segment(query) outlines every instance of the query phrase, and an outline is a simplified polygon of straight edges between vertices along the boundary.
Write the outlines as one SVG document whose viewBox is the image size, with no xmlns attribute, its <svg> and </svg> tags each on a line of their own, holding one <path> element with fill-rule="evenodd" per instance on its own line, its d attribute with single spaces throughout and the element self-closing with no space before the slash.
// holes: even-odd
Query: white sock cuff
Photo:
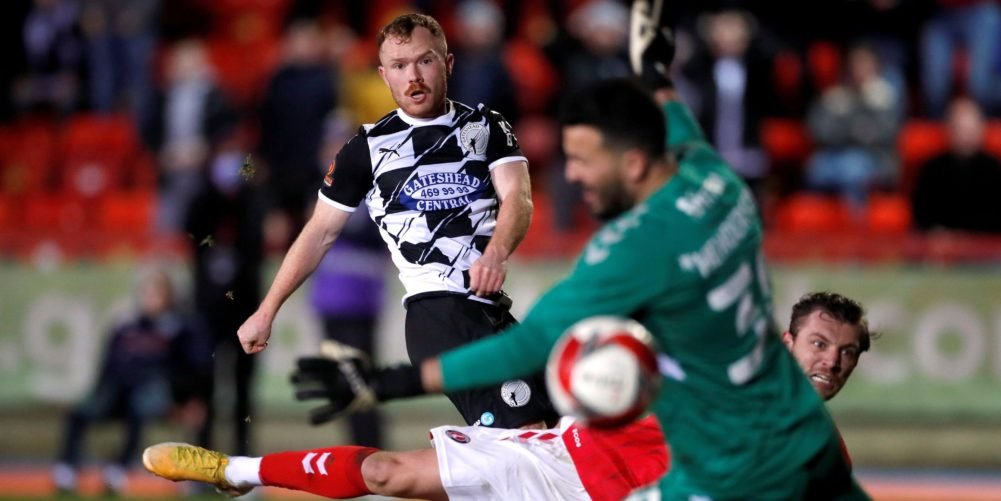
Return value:
<svg viewBox="0 0 1001 501">
<path fill-rule="evenodd" d="M 224 476 L 229 484 L 237 488 L 261 486 L 260 471 L 260 467 L 262 458 L 256 457 L 231 456 L 224 472 Z"/>
</svg>

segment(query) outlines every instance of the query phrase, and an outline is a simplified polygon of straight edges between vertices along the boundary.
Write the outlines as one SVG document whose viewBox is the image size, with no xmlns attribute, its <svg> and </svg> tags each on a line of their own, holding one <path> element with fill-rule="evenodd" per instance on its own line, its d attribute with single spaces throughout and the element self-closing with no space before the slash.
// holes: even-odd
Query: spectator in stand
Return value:
<svg viewBox="0 0 1001 501">
<path fill-rule="evenodd" d="M 23 40 L 27 65 L 27 73 L 18 79 L 14 87 L 13 100 L 18 111 L 36 109 L 52 110 L 66 115 L 77 108 L 80 94 L 80 65 L 83 49 L 77 26 L 80 10 L 77 2 L 68 0 L 34 0 L 23 26 Z"/>
<path fill-rule="evenodd" d="M 917 228 L 923 231 L 940 229 L 980 233 L 1001 234 L 1001 199 L 997 195 L 997 190 L 1001 185 L 1001 161 L 984 150 L 985 123 L 983 113 L 974 100 L 961 96 L 953 101 L 948 110 L 946 125 L 949 139 L 949 149 L 930 160 L 921 167 L 912 199 L 914 222 Z"/>
<path fill-rule="evenodd" d="M 843 82 L 826 90 L 812 106 L 808 114 L 809 131 L 818 147 L 808 164 L 805 176 L 806 186 L 813 190 L 837 193 L 844 196 L 857 210 L 864 206 L 871 188 L 892 186 L 896 180 L 898 164 L 895 152 L 896 140 L 900 127 L 900 102 L 892 87 L 880 73 L 878 57 L 870 47 L 860 44 L 853 47 L 847 52 Z"/>
<path fill-rule="evenodd" d="M 631 75 L 626 52 L 627 48 L 629 23 L 629 11 L 623 4 L 609 0 L 596 0 L 581 5 L 571 12 L 567 22 L 567 29 L 576 43 L 561 56 L 562 65 L 559 69 L 562 76 L 564 95 L 598 81 L 618 77 L 625 77 Z M 549 174 L 546 180 L 546 185 L 552 199 L 556 230 L 565 231 L 572 229 L 574 222 L 574 212 L 580 201 L 580 188 L 567 182 L 562 174 L 565 158 L 561 155 L 548 169 Z"/>
<path fill-rule="evenodd" d="M 213 155 L 213 150 L 220 140 L 230 133 L 235 125 L 236 117 L 225 96 L 215 81 L 214 72 L 203 44 L 196 40 L 185 40 L 177 43 L 167 51 L 165 69 L 165 86 L 150 118 L 142 128 L 144 139 L 150 149 L 158 153 L 159 176 L 157 230 L 167 234 L 180 232 L 183 228 L 189 205 L 201 187 L 206 166 Z"/>
<path fill-rule="evenodd" d="M 1000 94 L 997 83 L 998 76 L 996 66 L 1001 54 L 1001 8 L 994 0 L 936 0 L 937 8 L 925 24 L 921 38 L 922 82 L 926 113 L 933 118 L 941 118 L 953 92 L 954 82 L 953 61 L 959 47 L 965 48 L 968 71 L 966 84 L 970 95 L 982 108 L 992 113 L 996 112 Z"/>
<path fill-rule="evenodd" d="M 774 100 L 771 90 L 772 60 L 754 35 L 755 21 L 748 12 L 733 10 L 725 10 L 715 13 L 706 14 L 699 22 L 703 44 L 682 69 L 682 77 L 689 85 L 681 87 L 693 89 L 698 94 L 685 101 L 693 103 L 693 109 L 712 142 L 726 161 L 752 188 L 760 197 L 761 183 L 768 171 L 768 159 L 761 147 L 759 132 L 761 119 L 770 113 Z"/>
<path fill-rule="evenodd" d="M 157 38 L 157 27 L 160 0 L 83 0 L 80 24 L 86 40 L 85 46 L 89 73 L 90 106 L 96 111 L 106 113 L 125 109 L 134 115 L 137 123 L 144 123 L 152 109 L 155 98 L 153 84 L 152 58 Z"/>
<path fill-rule="evenodd" d="M 176 306 L 175 291 L 170 277 L 164 270 L 149 270 L 139 279 L 137 311 L 112 329 L 95 385 L 88 397 L 71 411 L 66 420 L 61 453 L 53 471 L 53 479 L 59 491 L 70 492 L 77 490 L 77 471 L 81 464 L 83 444 L 88 427 L 93 423 L 115 418 L 123 419 L 126 427 L 117 458 L 103 470 L 105 486 L 109 492 L 120 493 L 125 486 L 126 471 L 137 457 L 137 450 L 144 427 L 150 420 L 167 415 L 174 402 L 185 403 L 204 410 L 203 402 L 192 399 L 194 393 L 189 391 L 208 365 L 208 352 L 203 338 L 179 312 Z"/>
<path fill-rule="evenodd" d="M 866 39 L 880 58 L 882 74 L 893 86 L 902 103 L 901 113 L 906 114 L 907 97 L 909 93 L 907 78 L 914 60 L 921 26 L 928 13 L 928 7 L 924 1 L 906 0 L 865 0 L 832 5 L 843 11 L 847 18 L 843 24 L 835 25 L 857 39 Z M 916 66 L 913 73 L 917 72 Z"/>
<path fill-rule="evenodd" d="M 378 71 L 379 62 L 378 49 L 372 41 L 358 38 L 357 33 L 345 26 L 336 26 L 328 30 L 331 42 L 328 46 L 331 52 L 330 57 L 342 69 L 341 96 L 344 111 L 348 112 L 356 124 L 376 123 L 390 110 L 394 110 L 397 106 Z"/>
<path fill-rule="evenodd" d="M 285 39 L 283 62 L 269 83 L 260 112 L 261 134 L 260 150 L 267 164 L 270 177 L 268 187 L 273 190 L 271 204 L 291 221 L 291 232 L 297 233 L 307 218 L 307 209 L 315 199 L 319 184 L 317 180 L 326 162 L 321 161 L 320 150 L 326 117 L 337 106 L 336 79 L 333 68 L 326 64 L 322 35 L 315 23 L 305 20 L 297 20 L 289 26 Z"/>
<path fill-rule="evenodd" d="M 481 103 L 501 113 L 512 123 L 516 123 L 518 116 L 514 100 L 512 79 L 504 62 L 503 53 L 504 16 L 501 10 L 493 3 L 486 0 L 470 0 L 459 4 L 457 11 L 457 43 L 454 54 L 455 60 L 453 73 L 450 80 L 449 89 L 453 97 L 457 100 L 474 106 Z"/>
<path fill-rule="evenodd" d="M 243 352 L 234 334 L 244 318 L 253 313 L 260 298 L 263 237 L 262 223 L 264 206 L 258 184 L 259 180 L 244 163 L 247 154 L 244 138 L 234 133 L 221 141 L 208 166 L 202 173 L 205 178 L 192 200 L 185 227 L 191 239 L 194 271 L 195 305 L 200 318 L 211 334 L 213 361 L 216 367 L 203 381 L 208 406 L 208 418 L 199 433 L 198 443 L 213 444 L 213 423 L 217 408 L 229 415 L 226 430 L 233 433 L 233 447 L 242 451 L 251 451 L 251 428 L 253 419 L 252 386 L 256 359 Z"/>
</svg>

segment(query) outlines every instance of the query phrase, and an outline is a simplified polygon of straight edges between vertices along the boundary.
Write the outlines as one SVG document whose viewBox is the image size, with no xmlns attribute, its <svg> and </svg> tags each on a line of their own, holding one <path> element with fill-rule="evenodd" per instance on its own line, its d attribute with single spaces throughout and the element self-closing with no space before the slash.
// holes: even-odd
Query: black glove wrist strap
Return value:
<svg viewBox="0 0 1001 501">
<path fill-rule="evenodd" d="M 425 394 L 421 381 L 419 368 L 408 365 L 399 365 L 379 369 L 374 372 L 371 386 L 379 401 L 411 397 Z"/>
</svg>

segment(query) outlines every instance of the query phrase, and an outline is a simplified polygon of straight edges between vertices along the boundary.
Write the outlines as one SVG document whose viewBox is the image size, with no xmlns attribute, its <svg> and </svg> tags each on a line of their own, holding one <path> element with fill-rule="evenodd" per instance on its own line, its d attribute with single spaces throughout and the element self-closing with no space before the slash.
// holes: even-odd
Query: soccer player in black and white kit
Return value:
<svg viewBox="0 0 1001 501">
<path fill-rule="evenodd" d="M 506 276 L 506 261 L 528 231 L 532 210 L 527 162 L 506 119 L 482 105 L 472 107 L 447 99 L 446 90 L 453 63 L 441 26 L 430 16 L 406 13 L 390 22 L 378 34 L 380 73 L 399 107 L 374 124 L 365 125 L 338 153 L 324 178 L 315 212 L 289 250 L 261 306 L 237 331 L 245 352 L 254 354 L 266 348 L 275 314 L 286 299 L 313 272 L 353 211 L 363 202 L 389 248 L 406 290 L 406 342 L 410 360 L 415 365 L 444 351 L 502 330 L 516 321 L 508 311 L 509 302 L 500 289 Z M 468 424 L 513 428 L 548 421 L 551 425 L 557 418 L 548 402 L 541 377 L 524 380 L 510 380 L 497 387 L 448 395 Z"/>
</svg>

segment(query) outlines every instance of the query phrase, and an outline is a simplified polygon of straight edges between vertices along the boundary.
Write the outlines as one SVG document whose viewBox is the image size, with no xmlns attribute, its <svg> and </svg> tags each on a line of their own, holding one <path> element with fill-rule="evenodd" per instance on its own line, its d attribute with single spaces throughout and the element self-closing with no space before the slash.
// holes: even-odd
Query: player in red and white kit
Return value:
<svg viewBox="0 0 1001 501">
<path fill-rule="evenodd" d="M 233 457 L 189 445 L 172 443 L 153 445 L 143 454 L 144 465 L 153 473 L 172 480 L 192 480 L 210 483 L 231 494 L 240 494 L 260 485 L 285 487 L 333 498 L 350 498 L 369 494 L 428 499 L 477 500 L 541 499 L 552 500 L 620 500 L 639 487 L 649 486 L 667 471 L 670 462 L 661 427 L 652 415 L 619 428 L 603 430 L 580 427 L 570 418 L 562 419 L 557 428 L 540 430 L 502 429 L 472 426 L 443 426 L 430 430 L 432 448 L 414 451 L 392 452 L 362 447 L 344 446 L 272 454 L 259 458 Z M 842 389 L 855 368 L 861 354 L 869 349 L 871 336 L 863 307 L 858 302 L 836 293 L 821 292 L 804 295 L 793 307 L 788 328 L 781 337 L 821 397 L 828 401 Z M 334 367 L 339 362 L 327 360 Z"/>
<path fill-rule="evenodd" d="M 652 484 L 668 470 L 669 458 L 660 426 L 652 415 L 619 428 L 606 430 L 580 427 L 570 418 L 563 418 L 557 428 L 532 430 L 520 429 L 499 429 L 475 426 L 443 426 L 430 430 L 432 448 L 414 451 L 394 452 L 355 446 L 342 446 L 265 455 L 261 458 L 235 457 L 185 444 L 166 443 L 153 446 L 144 451 L 143 462 L 147 469 L 159 476 L 173 480 L 194 480 L 213 484 L 229 495 L 240 495 L 257 486 L 274 486 L 307 492 L 334 499 L 352 498 L 370 494 L 408 498 L 464 500 L 507 500 L 522 499 L 619 501 L 635 489 Z"/>
</svg>

